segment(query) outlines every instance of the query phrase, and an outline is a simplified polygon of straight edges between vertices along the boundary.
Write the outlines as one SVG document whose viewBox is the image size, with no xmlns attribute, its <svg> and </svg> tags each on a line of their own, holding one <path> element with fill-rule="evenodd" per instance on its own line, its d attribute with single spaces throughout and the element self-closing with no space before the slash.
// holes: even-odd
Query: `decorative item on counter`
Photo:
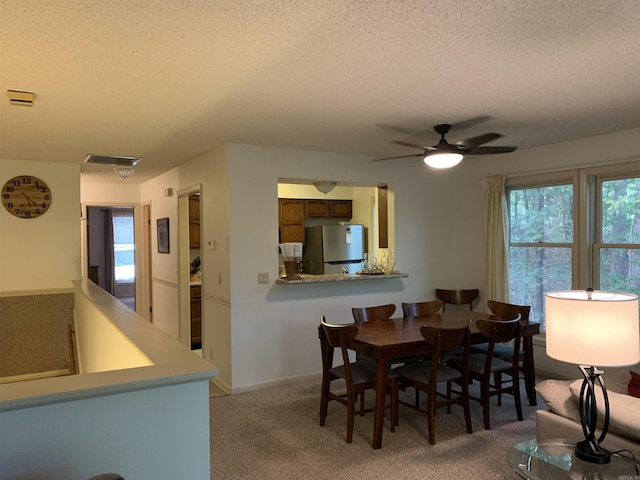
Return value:
<svg viewBox="0 0 640 480">
<path fill-rule="evenodd" d="M 289 280 L 294 279 L 300 279 L 300 274 L 302 255 L 303 243 L 297 242 L 279 243 L 281 253 L 283 257 L 286 275 L 285 278 Z"/>
<path fill-rule="evenodd" d="M 380 262 L 381 266 L 385 273 L 389 274 L 394 272 L 396 259 L 395 258 L 395 254 L 393 249 L 387 249 L 383 254 L 382 258 Z"/>
<path fill-rule="evenodd" d="M 364 256 L 362 271 L 356 273 L 362 275 L 383 275 L 385 272 L 382 267 L 382 264 L 379 264 L 375 255 L 371 253 L 365 253 Z"/>
</svg>

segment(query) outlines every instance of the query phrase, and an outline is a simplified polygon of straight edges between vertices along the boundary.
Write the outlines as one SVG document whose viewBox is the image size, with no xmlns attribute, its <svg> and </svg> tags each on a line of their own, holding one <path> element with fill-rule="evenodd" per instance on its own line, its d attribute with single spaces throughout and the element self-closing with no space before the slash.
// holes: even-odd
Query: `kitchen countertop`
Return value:
<svg viewBox="0 0 640 480">
<path fill-rule="evenodd" d="M 407 278 L 409 275 L 405 273 L 395 272 L 378 275 L 341 274 L 320 275 L 300 274 L 298 279 L 287 279 L 286 277 L 278 278 L 275 283 L 282 285 L 311 284 L 314 283 L 325 283 L 351 281 L 365 281 L 391 279 L 403 278 Z"/>
</svg>

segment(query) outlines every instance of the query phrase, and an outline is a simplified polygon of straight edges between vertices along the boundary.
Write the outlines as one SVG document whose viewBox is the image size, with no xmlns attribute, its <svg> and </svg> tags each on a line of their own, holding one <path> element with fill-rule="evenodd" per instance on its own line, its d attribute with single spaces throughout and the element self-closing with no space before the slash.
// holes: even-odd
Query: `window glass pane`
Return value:
<svg viewBox="0 0 640 480">
<path fill-rule="evenodd" d="M 509 205 L 510 243 L 573 243 L 573 185 L 555 185 L 542 187 L 511 190 L 509 194 Z"/>
<path fill-rule="evenodd" d="M 113 216 L 115 278 L 116 282 L 132 282 L 135 278 L 134 241 L 133 216 Z"/>
<path fill-rule="evenodd" d="M 568 247 L 509 247 L 509 288 L 510 302 L 522 305 L 531 305 L 530 320 L 541 322 L 541 330 L 544 330 L 544 292 L 555 290 L 570 290 L 572 286 L 571 270 L 572 262 L 572 249 Z"/>
<path fill-rule="evenodd" d="M 599 253 L 600 270 L 599 289 L 610 291 L 617 291 L 638 294 L 640 294 L 640 250 L 634 249 L 602 248 Z"/>
<path fill-rule="evenodd" d="M 640 219 L 637 214 L 640 207 L 640 178 L 627 178 L 617 180 L 603 181 L 601 190 L 602 198 L 602 243 L 619 244 L 640 243 Z"/>
</svg>

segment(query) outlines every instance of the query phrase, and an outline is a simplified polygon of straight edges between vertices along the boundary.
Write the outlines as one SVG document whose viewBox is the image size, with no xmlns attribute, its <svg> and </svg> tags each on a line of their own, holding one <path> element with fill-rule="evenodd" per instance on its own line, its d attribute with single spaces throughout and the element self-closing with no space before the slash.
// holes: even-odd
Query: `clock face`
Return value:
<svg viewBox="0 0 640 480">
<path fill-rule="evenodd" d="M 43 181 L 36 177 L 27 175 L 21 175 L 8 180 L 2 188 L 2 203 L 6 210 L 15 216 L 21 218 L 35 218 L 45 213 L 49 208 L 51 204 L 51 193 L 47 185 Z"/>
</svg>

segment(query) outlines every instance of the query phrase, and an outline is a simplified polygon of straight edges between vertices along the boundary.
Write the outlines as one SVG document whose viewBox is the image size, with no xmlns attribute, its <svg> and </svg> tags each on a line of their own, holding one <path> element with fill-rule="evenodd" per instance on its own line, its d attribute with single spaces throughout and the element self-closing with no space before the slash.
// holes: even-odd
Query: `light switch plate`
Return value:
<svg viewBox="0 0 640 480">
<path fill-rule="evenodd" d="M 258 273 L 258 284 L 268 284 L 269 282 L 269 274 L 267 273 Z"/>
</svg>

